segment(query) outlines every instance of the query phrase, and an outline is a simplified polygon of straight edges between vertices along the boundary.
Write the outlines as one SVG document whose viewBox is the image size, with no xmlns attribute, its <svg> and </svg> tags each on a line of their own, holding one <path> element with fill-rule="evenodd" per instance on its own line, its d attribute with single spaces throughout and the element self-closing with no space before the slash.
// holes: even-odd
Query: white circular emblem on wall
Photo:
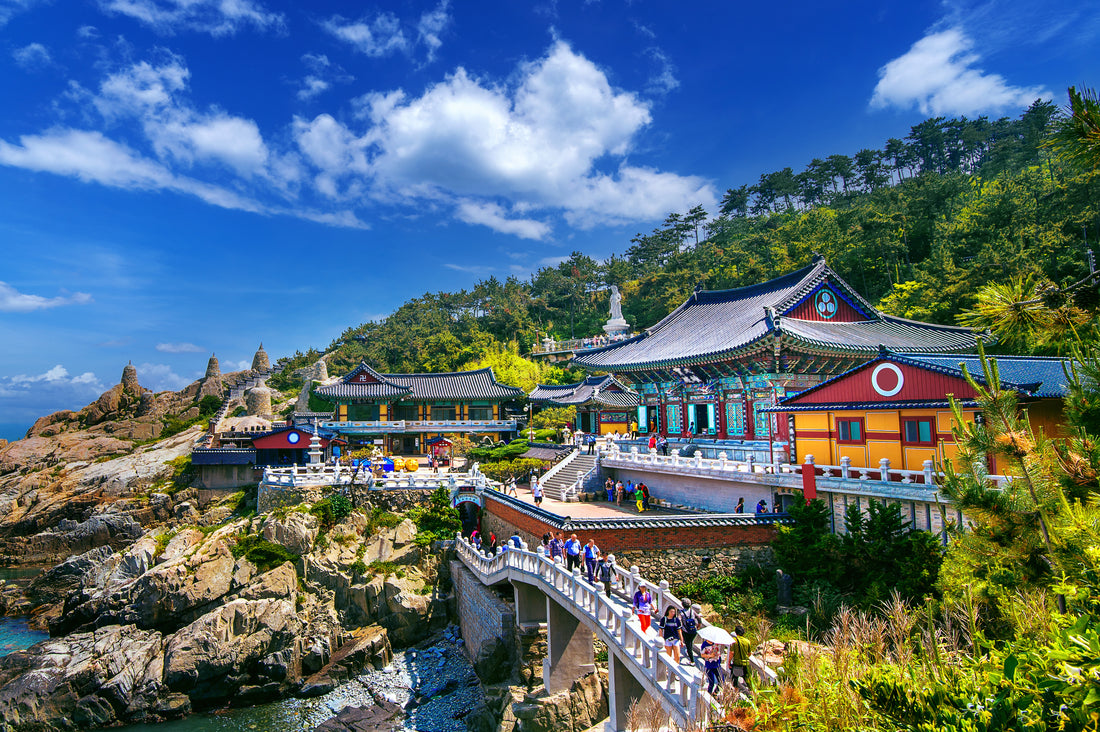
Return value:
<svg viewBox="0 0 1100 732">
<path fill-rule="evenodd" d="M 290 432 L 287 437 L 287 441 L 291 444 L 297 444 L 300 439 L 300 434 L 296 432 Z"/>
<path fill-rule="evenodd" d="M 904 383 L 904 378 L 900 369 L 892 363 L 886 362 L 876 366 L 871 375 L 872 388 L 880 395 L 886 397 L 894 396 L 900 392 Z"/>
<path fill-rule="evenodd" d="M 824 319 L 830 319 L 836 314 L 838 306 L 836 295 L 826 288 L 818 291 L 814 299 L 814 306 L 817 313 Z"/>
</svg>

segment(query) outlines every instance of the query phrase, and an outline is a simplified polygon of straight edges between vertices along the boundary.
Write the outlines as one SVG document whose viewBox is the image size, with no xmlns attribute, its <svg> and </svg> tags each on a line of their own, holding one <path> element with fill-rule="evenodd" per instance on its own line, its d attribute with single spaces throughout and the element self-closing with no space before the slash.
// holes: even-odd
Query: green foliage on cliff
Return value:
<svg viewBox="0 0 1100 732">
<path fill-rule="evenodd" d="M 315 503 L 310 509 L 310 513 L 317 517 L 320 523 L 322 531 L 327 531 L 347 518 L 352 513 L 352 506 L 350 500 L 344 495 L 340 493 L 335 493 Z"/>
<path fill-rule="evenodd" d="M 433 541 L 453 539 L 461 529 L 461 522 L 457 510 L 451 505 L 449 492 L 441 486 L 431 494 L 428 505 L 423 507 L 417 506 L 409 510 L 406 515 L 416 524 L 418 531 L 415 541 L 418 546 L 429 546 Z"/>
<path fill-rule="evenodd" d="M 269 541 L 258 534 L 249 534 L 238 537 L 230 550 L 235 558 L 244 558 L 253 563 L 262 574 L 288 561 L 294 563 L 299 559 L 299 555 L 290 552 L 282 546 Z"/>
</svg>

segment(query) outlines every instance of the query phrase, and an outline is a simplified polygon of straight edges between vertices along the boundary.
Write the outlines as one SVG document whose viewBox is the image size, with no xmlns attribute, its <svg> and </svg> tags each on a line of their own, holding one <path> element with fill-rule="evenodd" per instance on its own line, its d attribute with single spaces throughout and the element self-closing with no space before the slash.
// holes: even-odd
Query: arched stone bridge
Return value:
<svg viewBox="0 0 1100 732">
<path fill-rule="evenodd" d="M 620 589 L 608 599 L 601 588 L 589 584 L 576 569 L 570 574 L 562 563 L 545 555 L 541 546 L 531 552 L 524 543 L 521 549 L 509 549 L 489 558 L 460 536 L 456 540 L 456 555 L 483 585 L 511 584 L 514 589 L 516 624 L 545 623 L 547 632 L 547 653 L 543 666 L 543 680 L 549 694 L 569 689 L 575 680 L 594 670 L 594 637 L 598 637 L 608 648 L 608 663 L 610 720 L 614 730 L 626 730 L 629 706 L 645 693 L 662 705 L 681 730 L 704 726 L 715 702 L 706 692 L 701 668 L 676 664 L 653 634 L 644 634 L 627 601 L 640 586 L 648 586 L 661 613 L 672 603 L 679 607 L 681 602 L 670 594 L 666 580 L 655 585 L 638 576 L 637 567 L 629 571 L 616 567 Z"/>
</svg>

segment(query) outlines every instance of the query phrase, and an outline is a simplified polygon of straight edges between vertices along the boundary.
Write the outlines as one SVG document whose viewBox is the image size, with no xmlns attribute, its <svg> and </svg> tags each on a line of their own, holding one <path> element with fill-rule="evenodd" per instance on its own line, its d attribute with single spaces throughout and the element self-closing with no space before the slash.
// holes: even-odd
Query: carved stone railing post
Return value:
<svg viewBox="0 0 1100 732">
<path fill-rule="evenodd" d="M 889 472 L 890 468 L 890 462 L 889 458 L 881 458 L 879 462 L 880 474 L 880 482 L 889 482 L 890 480 Z"/>
<path fill-rule="evenodd" d="M 753 473 L 755 470 L 754 463 L 755 459 L 754 455 L 750 453 L 746 457 L 746 464 L 748 473 Z"/>
<path fill-rule="evenodd" d="M 930 485 L 934 484 L 933 471 L 934 462 L 931 460 L 925 460 L 923 463 L 923 468 L 924 482 L 926 485 Z"/>
<path fill-rule="evenodd" d="M 846 480 L 851 478 L 851 457 L 845 456 L 840 459 L 841 478 Z"/>
</svg>

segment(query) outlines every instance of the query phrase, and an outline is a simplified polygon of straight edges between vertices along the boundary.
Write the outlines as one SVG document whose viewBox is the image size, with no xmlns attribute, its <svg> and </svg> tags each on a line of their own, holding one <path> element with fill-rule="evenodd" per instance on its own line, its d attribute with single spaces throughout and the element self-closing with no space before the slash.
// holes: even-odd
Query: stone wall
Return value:
<svg viewBox="0 0 1100 732">
<path fill-rule="evenodd" d="M 458 559 L 450 562 L 451 579 L 453 584 L 456 609 L 466 654 L 483 682 L 492 683 L 503 680 L 511 676 L 518 660 L 518 651 L 516 647 L 515 612 L 512 607 L 500 599 L 491 587 L 485 587 Z"/>
<path fill-rule="evenodd" d="M 633 551 L 614 552 L 617 565 L 624 568 L 638 567 L 642 576 L 652 581 L 667 580 L 673 588 L 684 582 L 707 577 L 733 575 L 750 566 L 756 565 L 767 566 L 773 562 L 773 554 L 770 546 L 746 546 L 742 547 L 722 547 L 705 549 Z"/>
</svg>

